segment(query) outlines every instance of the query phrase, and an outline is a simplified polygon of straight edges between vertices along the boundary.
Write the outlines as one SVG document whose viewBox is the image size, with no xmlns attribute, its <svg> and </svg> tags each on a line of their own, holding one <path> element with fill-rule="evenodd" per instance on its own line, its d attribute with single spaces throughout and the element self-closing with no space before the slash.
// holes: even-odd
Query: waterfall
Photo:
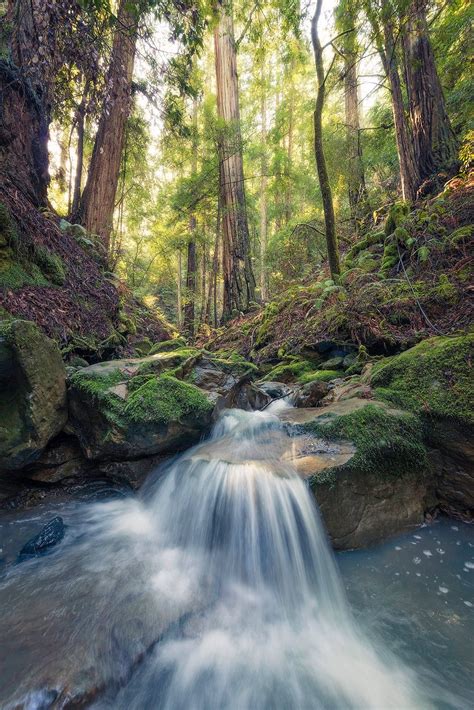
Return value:
<svg viewBox="0 0 474 710">
<path fill-rule="evenodd" d="M 210 439 L 174 461 L 168 471 L 145 490 L 147 515 L 156 527 L 168 564 L 149 581 L 159 594 L 167 593 L 184 604 L 194 601 L 198 610 L 189 612 L 158 645 L 111 704 L 116 708 L 161 708 L 165 710 L 246 710 L 342 708 L 404 709 L 422 706 L 412 673 L 397 662 L 387 649 L 373 646 L 356 626 L 350 615 L 338 572 L 310 490 L 281 454 L 286 435 L 276 415 L 233 410 L 223 414 Z"/>
<path fill-rule="evenodd" d="M 0 605 L 4 612 L 0 620 L 0 664 L 3 668 L 0 707 L 43 708 L 71 703 L 118 710 L 312 710 L 324 709 L 403 710 L 430 706 L 411 669 L 405 668 L 385 645 L 372 639 L 352 619 L 337 567 L 310 489 L 291 466 L 291 438 L 274 412 L 224 411 L 208 439 L 154 471 L 138 496 L 87 504 L 70 504 L 61 510 L 67 526 L 64 540 L 47 556 L 13 565 L 0 582 Z"/>
</svg>

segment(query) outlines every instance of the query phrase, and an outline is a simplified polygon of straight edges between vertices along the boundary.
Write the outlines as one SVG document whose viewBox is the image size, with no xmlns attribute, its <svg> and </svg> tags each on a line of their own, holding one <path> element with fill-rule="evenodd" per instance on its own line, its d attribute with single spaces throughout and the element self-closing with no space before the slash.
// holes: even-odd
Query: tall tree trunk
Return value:
<svg viewBox="0 0 474 710">
<path fill-rule="evenodd" d="M 195 315 L 197 271 L 197 259 L 195 235 L 196 231 L 196 217 L 194 211 L 189 218 L 189 240 L 187 254 L 186 298 L 184 313 L 184 330 L 189 337 L 194 337 L 195 325 Z M 193 128 L 192 141 L 191 170 L 192 176 L 195 176 L 197 171 L 198 150 L 197 133 L 197 100 L 193 99 L 192 124 Z"/>
<path fill-rule="evenodd" d="M 397 152 L 399 162 L 402 196 L 404 200 L 415 201 L 418 181 L 418 171 L 414 158 L 412 142 L 409 126 L 407 122 L 397 58 L 395 43 L 393 21 L 393 10 L 390 4 L 386 0 L 382 0 L 381 13 L 382 29 L 378 24 L 378 20 L 373 12 L 368 15 L 376 36 L 378 50 L 381 58 L 385 73 L 389 81 L 390 86 Z"/>
<path fill-rule="evenodd" d="M 187 249 L 187 264 L 186 287 L 183 328 L 187 336 L 194 337 L 195 321 L 196 276 L 197 266 L 196 243 L 193 237 L 192 235 Z M 190 234 L 194 235 L 196 228 L 196 216 L 192 215 L 189 222 Z"/>
<path fill-rule="evenodd" d="M 317 0 L 315 12 L 311 24 L 311 33 L 316 69 L 318 88 L 313 118 L 314 122 L 314 150 L 318 176 L 323 204 L 325 223 L 325 232 L 329 265 L 332 278 L 337 281 L 340 273 L 339 253 L 336 234 L 334 209 L 331 190 L 323 146 L 322 123 L 322 114 L 325 97 L 325 84 L 326 78 L 324 73 L 323 58 L 323 52 L 318 32 L 318 24 L 322 7 L 322 0 Z"/>
<path fill-rule="evenodd" d="M 219 20 L 214 32 L 216 78 L 218 115 L 224 127 L 221 133 L 219 143 L 220 179 L 223 219 L 223 257 L 224 289 L 223 318 L 228 319 L 232 314 L 233 310 L 245 312 L 255 297 L 255 281 L 251 260 L 244 180 L 236 54 L 231 3 L 227 0 L 222 0 L 219 4 Z"/>
<path fill-rule="evenodd" d="M 9 180 L 37 206 L 45 206 L 47 202 L 47 190 L 49 182 L 48 165 L 48 140 L 54 77 L 57 58 L 55 27 L 50 15 L 55 10 L 41 0 L 8 0 L 7 6 L 0 9 L 1 40 L 7 50 L 0 55 L 0 174 Z"/>
<path fill-rule="evenodd" d="M 176 318 L 178 330 L 182 330 L 182 258 L 181 249 L 178 249 L 177 258 L 177 320 Z"/>
<path fill-rule="evenodd" d="M 263 65 L 262 63 L 261 84 L 261 149 L 262 152 L 261 163 L 260 200 L 260 285 L 261 299 L 264 303 L 267 299 L 267 284 L 266 257 L 268 234 L 267 195 L 267 186 L 268 180 L 267 176 L 268 168 L 267 149 L 266 145 L 267 139 L 267 120 L 266 79 Z"/>
<path fill-rule="evenodd" d="M 352 3 L 345 7 L 345 13 L 340 24 L 349 31 L 343 36 L 344 70 L 344 85 L 346 136 L 348 167 L 348 195 L 351 214 L 356 231 L 362 216 L 363 208 L 367 200 L 367 196 L 360 138 L 358 72 L 357 68 L 358 60 L 357 34 L 354 28 L 358 17 Z"/>
<path fill-rule="evenodd" d="M 288 125 L 287 148 L 287 162 L 285 172 L 285 201 L 284 214 L 285 222 L 287 225 L 291 218 L 292 196 L 292 189 L 291 178 L 293 158 L 293 144 L 294 122 L 294 93 L 291 87 L 291 80 L 294 64 L 294 60 L 292 59 L 288 68 L 287 81 L 286 83 L 289 85 L 288 106 Z"/>
<path fill-rule="evenodd" d="M 110 235 L 113 224 L 113 216 L 126 130 L 126 125 L 130 112 L 132 79 L 136 45 L 137 15 L 130 10 L 130 0 L 120 0 L 111 56 L 106 83 L 108 90 L 100 118 L 91 161 L 79 211 L 79 219 L 87 230 L 100 236 L 107 251 L 109 250 Z"/>
<path fill-rule="evenodd" d="M 77 145 L 76 158 L 76 166 L 71 213 L 73 215 L 77 214 L 80 204 L 83 168 L 84 154 L 85 113 L 87 100 L 88 87 L 86 83 L 81 101 L 77 109 L 76 118 Z"/>
<path fill-rule="evenodd" d="M 411 134 L 407 120 L 399 71 L 396 51 L 393 18 L 394 12 L 391 3 L 386 0 L 381 0 L 380 13 L 375 9 L 371 0 L 364 0 L 364 9 L 373 30 L 375 41 L 390 88 L 393 118 L 394 122 L 396 146 L 399 164 L 402 196 L 404 200 L 411 201 L 415 200 L 417 191 L 418 173 L 414 159 Z"/>
<path fill-rule="evenodd" d="M 413 141 L 414 159 L 418 169 L 417 191 L 424 180 L 441 170 L 451 171 L 457 164 L 457 144 L 446 109 L 444 97 L 437 71 L 426 18 L 426 0 L 411 0 L 402 37 L 405 76 Z"/>
</svg>

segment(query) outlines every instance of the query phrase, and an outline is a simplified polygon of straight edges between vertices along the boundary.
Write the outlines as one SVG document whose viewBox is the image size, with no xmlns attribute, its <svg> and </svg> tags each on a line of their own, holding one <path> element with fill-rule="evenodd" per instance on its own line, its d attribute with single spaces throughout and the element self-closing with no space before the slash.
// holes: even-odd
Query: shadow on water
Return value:
<svg viewBox="0 0 474 710">
<path fill-rule="evenodd" d="M 215 710 L 314 708 L 469 708 L 462 659 L 446 683 L 424 670 L 423 661 L 433 662 L 428 642 L 421 657 L 410 650 L 425 627 L 421 612 L 433 602 L 426 593 L 394 614 L 404 593 L 392 588 L 393 574 L 383 566 L 393 558 L 393 546 L 338 557 L 343 577 L 331 552 L 312 497 L 306 485 L 281 457 L 284 432 L 275 415 L 231 410 L 219 420 L 209 441 L 193 448 L 153 475 L 139 497 L 63 507 L 59 510 L 67 526 L 64 541 L 47 556 L 7 565 L 0 581 L 0 605 L 4 612 L 0 621 L 1 707 L 40 708 L 80 701 L 93 707 Z M 30 533 L 51 516 L 52 508 L 3 518 L 2 527 L 4 554 L 12 561 Z M 464 617 L 451 637 L 436 629 L 460 655 L 468 651 L 453 639 L 463 637 Z M 356 614 L 349 610 L 344 584 Z M 399 627 L 405 617 L 409 633 Z M 465 603 L 462 612 L 472 612 Z"/>
</svg>

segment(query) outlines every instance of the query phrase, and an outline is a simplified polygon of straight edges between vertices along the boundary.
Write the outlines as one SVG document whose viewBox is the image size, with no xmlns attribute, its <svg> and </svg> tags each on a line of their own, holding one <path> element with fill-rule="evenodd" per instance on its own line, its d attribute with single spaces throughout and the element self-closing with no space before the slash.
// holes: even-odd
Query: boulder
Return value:
<svg viewBox="0 0 474 710">
<path fill-rule="evenodd" d="M 303 434 L 311 439 L 306 456 L 296 458 L 295 464 L 300 473 L 309 479 L 312 490 L 318 503 L 333 546 L 337 549 L 357 548 L 377 543 L 422 522 L 426 511 L 435 507 L 434 482 L 431 472 L 421 424 L 414 415 L 388 406 L 382 402 L 353 398 L 318 408 L 288 410 L 281 415 L 297 438 Z"/>
<path fill-rule="evenodd" d="M 330 390 L 329 386 L 326 382 L 315 380 L 296 389 L 295 390 L 291 398 L 292 404 L 296 407 L 313 407 L 317 406 Z"/>
<path fill-rule="evenodd" d="M 41 453 L 47 444 L 63 427 L 67 418 L 66 395 L 66 374 L 58 346 L 41 332 L 36 325 L 28 321 L 14 320 L 0 324 L 0 470 L 14 470 L 19 469 L 35 460 Z"/>
<path fill-rule="evenodd" d="M 446 512 L 471 521 L 474 517 L 474 406 L 473 368 L 474 356 L 474 332 L 465 335 L 433 337 L 423 341 L 404 352 L 376 363 L 368 373 L 368 378 L 375 394 L 386 401 L 402 407 L 417 415 L 422 423 L 426 442 L 431 450 L 430 458 L 432 467 L 436 474 L 439 507 Z"/>
<path fill-rule="evenodd" d="M 159 453 L 183 449 L 193 444 L 210 428 L 214 412 L 231 403 L 235 393 L 252 368 L 250 364 L 215 357 L 192 348 L 184 348 L 173 351 L 160 352 L 149 357 L 103 362 L 77 371 L 70 377 L 69 396 L 69 418 L 68 430 L 76 435 L 86 458 L 103 460 L 134 459 Z"/>
</svg>

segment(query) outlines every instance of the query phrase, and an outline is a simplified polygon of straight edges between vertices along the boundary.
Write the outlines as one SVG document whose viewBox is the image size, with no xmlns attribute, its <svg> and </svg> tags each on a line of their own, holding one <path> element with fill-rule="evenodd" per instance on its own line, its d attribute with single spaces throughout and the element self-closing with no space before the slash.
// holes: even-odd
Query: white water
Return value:
<svg viewBox="0 0 474 710">
<path fill-rule="evenodd" d="M 198 598 L 200 607 L 162 641 L 111 704 L 116 708 L 160 708 L 168 710 L 224 710 L 350 708 L 378 709 L 426 707 L 419 696 L 413 674 L 401 666 L 386 648 L 374 648 L 351 619 L 336 567 L 309 490 L 288 464 L 278 461 L 278 439 L 284 435 L 276 417 L 266 413 L 251 413 L 235 410 L 226 414 L 216 426 L 211 440 L 178 459 L 151 493 L 143 513 L 136 517 L 136 534 L 148 535 L 153 527 L 163 549 L 165 565 L 149 582 L 160 594 L 169 593 L 174 603 L 185 605 Z"/>
<path fill-rule="evenodd" d="M 310 491 L 287 462 L 281 460 L 285 434 L 278 418 L 270 413 L 231 411 L 222 416 L 209 440 L 178 457 L 147 484 L 139 500 L 131 498 L 78 507 L 64 514 L 69 529 L 64 540 L 51 555 L 12 567 L 0 585 L 0 605 L 6 612 L 0 620 L 0 667 L 4 667 L 0 697 L 0 707 L 47 708 L 52 698 L 91 692 L 94 707 L 139 710 L 310 710 L 326 709 L 403 710 L 431 707 L 412 670 L 403 666 L 387 647 L 368 638 L 351 617 L 337 569 Z"/>
</svg>

